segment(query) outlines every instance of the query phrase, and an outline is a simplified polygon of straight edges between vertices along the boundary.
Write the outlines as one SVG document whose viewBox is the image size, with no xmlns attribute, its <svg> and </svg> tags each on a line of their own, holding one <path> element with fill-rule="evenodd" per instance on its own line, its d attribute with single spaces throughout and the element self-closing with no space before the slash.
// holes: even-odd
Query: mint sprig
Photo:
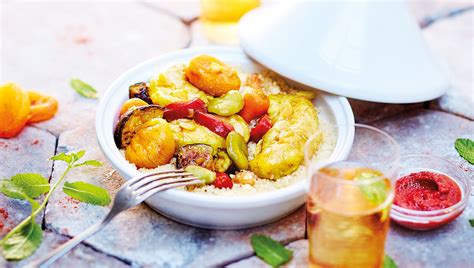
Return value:
<svg viewBox="0 0 474 268">
<path fill-rule="evenodd" d="M 474 141 L 473 141 L 469 139 L 462 138 L 458 138 L 455 142 L 455 148 L 460 156 L 470 163 L 474 165 Z"/>
<path fill-rule="evenodd" d="M 265 235 L 253 234 L 251 237 L 251 244 L 257 256 L 267 263 L 273 267 L 278 267 L 286 263 L 291 260 L 293 253 L 292 251 L 287 249 L 282 245 L 280 243 Z"/>
<path fill-rule="evenodd" d="M 473 226 L 474 228 L 474 219 L 470 219 L 468 220 L 472 228 Z"/>
<path fill-rule="evenodd" d="M 93 99 L 97 98 L 97 92 L 95 88 L 79 79 L 76 78 L 72 78 L 70 82 L 71 87 L 78 93 L 83 96 L 87 98 L 91 98 Z"/>
<path fill-rule="evenodd" d="M 387 198 L 387 186 L 383 180 L 379 180 L 372 183 L 366 184 L 362 184 L 359 186 L 364 196 L 367 200 L 373 204 L 378 205 L 382 204 Z M 380 173 L 375 171 L 364 171 L 354 178 L 357 181 L 361 181 L 373 179 L 384 175 Z M 382 210 L 382 214 L 380 220 L 382 223 L 387 219 L 389 215 L 389 211 L 388 207 Z"/>
<path fill-rule="evenodd" d="M 5 196 L 16 199 L 26 200 L 30 203 L 32 208 L 30 216 L 25 219 L 15 227 L 0 241 L 0 245 L 3 249 L 3 255 L 6 260 L 21 260 L 33 254 L 39 247 L 41 243 L 43 233 L 41 227 L 35 221 L 36 216 L 44 209 L 52 194 L 65 179 L 69 171 L 74 168 L 87 165 L 92 166 L 98 166 L 102 164 L 96 160 L 90 160 L 78 162 L 84 155 L 85 151 L 69 153 L 61 153 L 51 158 L 51 160 L 62 161 L 66 163 L 67 167 L 57 182 L 51 186 L 47 179 L 40 174 L 28 173 L 16 174 L 9 179 L 5 179 L 0 183 L 1 191 Z M 110 197 L 105 190 L 97 186 L 93 186 L 93 191 L 88 191 L 88 198 L 83 198 L 79 196 L 71 196 L 81 201 L 98 205 L 106 205 L 110 203 Z M 35 199 L 44 194 L 47 194 L 40 205 Z M 75 182 L 70 184 L 66 182 L 65 185 L 90 185 L 83 182 Z M 95 193 L 99 197 L 92 197 Z M 88 189 L 91 187 L 84 187 Z"/>
</svg>

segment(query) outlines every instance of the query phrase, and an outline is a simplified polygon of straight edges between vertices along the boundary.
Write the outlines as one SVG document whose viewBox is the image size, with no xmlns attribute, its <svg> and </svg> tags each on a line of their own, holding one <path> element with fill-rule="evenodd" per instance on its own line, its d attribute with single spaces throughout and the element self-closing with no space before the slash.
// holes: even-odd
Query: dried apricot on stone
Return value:
<svg viewBox="0 0 474 268">
<path fill-rule="evenodd" d="M 27 92 L 23 90 L 17 85 L 13 83 L 8 83 L 0 86 L 0 138 L 9 138 L 14 137 L 19 134 L 24 127 L 27 122 L 30 110 L 30 103 L 29 98 Z"/>
<path fill-rule="evenodd" d="M 201 55 L 192 59 L 189 64 L 185 69 L 185 74 L 190 83 L 199 89 L 213 96 L 220 96 L 231 90 L 239 90 L 241 82 L 236 71 L 232 68 L 219 60 L 213 57 L 206 55 Z"/>
<path fill-rule="evenodd" d="M 35 91 L 28 91 L 28 94 L 30 102 L 30 111 L 28 121 L 28 123 L 33 123 L 42 121 L 47 120 L 53 117 L 56 113 L 58 109 L 58 103 L 57 99 L 51 96 L 45 95 Z"/>
</svg>

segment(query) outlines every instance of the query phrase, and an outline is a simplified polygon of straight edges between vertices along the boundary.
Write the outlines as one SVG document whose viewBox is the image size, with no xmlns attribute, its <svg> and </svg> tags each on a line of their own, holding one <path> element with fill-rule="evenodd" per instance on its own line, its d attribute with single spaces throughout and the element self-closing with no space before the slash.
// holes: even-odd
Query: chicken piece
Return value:
<svg viewBox="0 0 474 268">
<path fill-rule="evenodd" d="M 273 124 L 272 128 L 264 135 L 257 145 L 257 150 L 254 158 L 250 162 L 250 169 L 261 178 L 276 179 L 290 174 L 295 171 L 302 162 L 304 158 L 304 146 L 309 137 L 318 131 L 318 118 L 316 110 L 310 101 L 302 97 L 294 95 L 277 94 L 275 95 L 270 95 L 270 105 L 268 113 Z"/>
<path fill-rule="evenodd" d="M 176 65 L 165 71 L 155 76 L 150 82 L 149 92 L 151 100 L 156 104 L 163 106 L 163 107 L 171 103 L 189 101 L 198 98 L 202 100 L 207 104 L 209 99 L 213 98 L 205 93 L 206 92 L 200 90 L 187 81 L 184 72 L 184 65 Z"/>
</svg>

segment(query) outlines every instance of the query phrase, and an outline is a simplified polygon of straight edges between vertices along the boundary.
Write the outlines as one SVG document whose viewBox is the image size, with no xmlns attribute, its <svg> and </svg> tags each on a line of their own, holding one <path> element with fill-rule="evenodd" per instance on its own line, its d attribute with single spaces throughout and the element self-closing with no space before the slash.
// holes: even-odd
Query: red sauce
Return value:
<svg viewBox="0 0 474 268">
<path fill-rule="evenodd" d="M 441 209 L 449 207 L 457 203 L 461 200 L 461 190 L 457 184 L 450 177 L 437 173 L 424 171 L 422 172 L 412 173 L 397 180 L 395 187 L 395 195 L 394 204 L 404 208 L 421 211 L 429 211 Z"/>
</svg>

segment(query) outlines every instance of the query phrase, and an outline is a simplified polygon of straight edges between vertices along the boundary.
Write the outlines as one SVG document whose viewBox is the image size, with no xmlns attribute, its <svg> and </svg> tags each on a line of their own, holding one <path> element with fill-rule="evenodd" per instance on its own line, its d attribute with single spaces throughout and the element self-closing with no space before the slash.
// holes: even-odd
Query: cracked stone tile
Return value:
<svg viewBox="0 0 474 268">
<path fill-rule="evenodd" d="M 438 156 L 458 164 L 462 168 L 469 174 L 474 176 L 474 166 L 470 164 L 458 155 L 454 147 L 455 140 L 460 137 L 468 138 L 474 140 L 474 122 L 455 115 L 444 112 L 432 110 L 416 110 L 400 114 L 400 115 L 375 122 L 374 121 L 373 125 L 382 129 L 394 137 L 401 149 L 401 154 L 426 154 Z"/>
<path fill-rule="evenodd" d="M 451 18 L 442 20 L 437 22 L 423 31 L 423 35 L 434 53 L 445 61 L 448 72 L 452 83 L 452 86 L 445 95 L 438 99 L 431 102 L 430 107 L 461 115 L 474 121 L 474 71 L 473 67 L 474 57 L 473 49 L 474 45 L 473 36 L 474 32 L 473 28 L 474 12 L 470 11 L 461 14 Z"/>
<path fill-rule="evenodd" d="M 87 240 L 88 244 L 101 251 L 139 265 L 163 267 L 195 267 L 199 265 L 210 266 L 218 265 L 252 255 L 252 250 L 248 240 L 250 235 L 254 233 L 263 233 L 285 242 L 303 238 L 305 230 L 305 213 L 304 208 L 277 222 L 260 227 L 236 231 L 216 231 L 200 229 L 177 223 L 162 216 L 153 211 L 144 204 L 123 213 L 111 222 L 104 230 Z M 45 214 L 46 227 L 60 234 L 75 236 L 93 224 L 104 218 L 109 208 L 100 207 L 76 202 L 65 196 L 62 192 L 58 191 L 51 198 Z M 84 159 L 94 159 L 105 160 L 96 143 L 93 129 L 92 127 L 66 132 L 60 135 L 58 146 L 59 151 L 87 150 Z M 114 193 L 124 180 L 110 169 L 109 165 L 97 168 L 91 167 L 73 170 L 68 177 L 70 181 L 81 180 L 100 185 Z M 56 181 L 66 167 L 60 163 L 56 161 L 52 181 Z"/>
<path fill-rule="evenodd" d="M 57 134 L 63 131 L 86 126 L 78 115 L 97 106 L 97 100 L 85 99 L 71 89 L 69 83 L 71 78 L 77 77 L 94 86 L 101 95 L 113 81 L 126 70 L 143 61 L 183 47 L 190 41 L 187 27 L 178 19 L 173 16 L 151 9 L 139 3 L 116 1 L 109 2 L 99 1 L 92 2 L 76 1 L 61 2 L 55 1 L 28 2 L 20 1 L 9 1 L 2 3 L 1 18 L 2 23 L 2 46 L 0 57 L 1 72 L 0 81 L 14 81 L 28 89 L 35 89 L 59 98 L 59 110 L 55 118 L 36 125 Z"/>
<path fill-rule="evenodd" d="M 423 107 L 423 103 L 407 104 L 388 104 L 372 102 L 365 101 L 353 99 L 349 99 L 350 104 L 352 108 L 356 122 L 361 123 L 367 123 L 382 119 L 388 117 L 397 115 L 405 111 L 421 108 Z"/>
<path fill-rule="evenodd" d="M 108 256 L 94 250 L 89 247 L 80 244 L 73 249 L 68 253 L 50 266 L 51 268 L 70 267 L 115 267 L 119 268 L 124 267 L 130 267 L 127 264 L 113 257 Z M 14 268 L 19 267 L 23 267 L 31 261 L 43 256 L 55 248 L 59 246 L 68 240 L 67 237 L 46 231 L 44 234 L 43 241 L 39 249 L 30 257 L 20 262 L 7 262 L 2 258 L 0 258 L 0 267 Z"/>
<path fill-rule="evenodd" d="M 293 251 L 293 257 L 291 261 L 282 266 L 283 267 L 293 268 L 302 267 L 308 267 L 308 240 L 304 239 L 301 239 L 288 244 L 285 247 Z M 267 264 L 259 258 L 255 256 L 233 263 L 227 266 L 229 268 L 245 268 L 249 267 L 258 268 L 266 268 L 271 266 Z"/>
<path fill-rule="evenodd" d="M 17 137 L 9 139 L 0 139 L 0 180 L 10 177 L 18 173 L 39 173 L 49 179 L 52 167 L 52 161 L 48 160 L 55 153 L 56 138 L 51 134 L 43 130 L 32 127 L 26 127 Z M 6 197 L 0 193 L 0 208 L 4 210 L 0 215 L 0 236 L 3 237 L 6 233 L 29 215 L 31 210 L 30 206 L 27 202 Z M 42 218 L 42 213 L 38 217 L 39 222 Z"/>
</svg>

